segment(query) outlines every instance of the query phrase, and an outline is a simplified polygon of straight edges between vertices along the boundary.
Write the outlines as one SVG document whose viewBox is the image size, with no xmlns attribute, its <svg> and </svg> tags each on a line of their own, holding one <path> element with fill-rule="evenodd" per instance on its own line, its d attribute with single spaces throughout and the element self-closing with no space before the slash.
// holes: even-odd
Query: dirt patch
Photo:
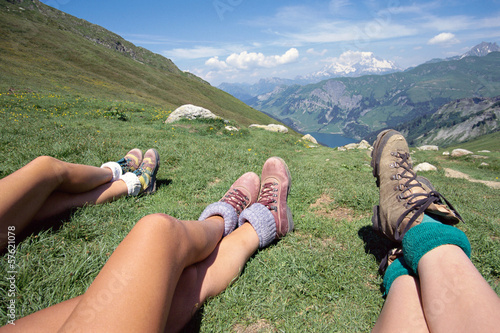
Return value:
<svg viewBox="0 0 500 333">
<path fill-rule="evenodd" d="M 235 325 L 233 329 L 233 332 L 240 333 L 258 333 L 273 332 L 277 332 L 276 328 L 273 327 L 270 323 L 270 322 L 264 319 L 261 319 L 255 323 L 250 325 L 246 327 L 240 324 Z"/>
<path fill-rule="evenodd" d="M 477 180 L 462 172 L 447 168 L 444 168 L 446 177 L 452 178 L 465 179 L 471 182 L 480 183 L 484 184 L 489 187 L 492 188 L 496 189 L 500 189 L 500 182 L 492 181 Z"/>
<path fill-rule="evenodd" d="M 326 217 L 337 220 L 345 220 L 349 221 L 349 222 L 353 220 L 354 214 L 353 210 L 348 208 L 338 207 L 332 209 L 328 207 L 328 206 L 335 201 L 325 193 L 323 193 L 320 198 L 318 198 L 316 202 L 310 205 L 310 208 L 312 208 L 314 213 L 319 216 Z"/>
</svg>

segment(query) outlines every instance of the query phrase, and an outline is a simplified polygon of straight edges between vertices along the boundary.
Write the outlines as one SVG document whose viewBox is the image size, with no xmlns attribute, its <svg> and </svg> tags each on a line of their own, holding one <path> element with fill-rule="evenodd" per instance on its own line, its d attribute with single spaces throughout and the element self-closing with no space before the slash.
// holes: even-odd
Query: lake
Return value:
<svg viewBox="0 0 500 333">
<path fill-rule="evenodd" d="M 340 134 L 321 133 L 315 132 L 309 132 L 305 133 L 311 135 L 321 144 L 329 147 L 334 148 L 352 143 L 356 143 L 360 141 L 359 140 L 348 138 Z"/>
</svg>

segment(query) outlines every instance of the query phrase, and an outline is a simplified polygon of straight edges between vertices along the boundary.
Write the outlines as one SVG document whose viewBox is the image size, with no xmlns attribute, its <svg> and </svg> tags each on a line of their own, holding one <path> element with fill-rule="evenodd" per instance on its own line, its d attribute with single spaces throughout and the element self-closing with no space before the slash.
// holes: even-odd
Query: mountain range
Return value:
<svg viewBox="0 0 500 333">
<path fill-rule="evenodd" d="M 245 83 L 221 83 L 218 88 L 228 93 L 245 102 L 257 96 L 271 92 L 277 87 L 297 84 L 302 85 L 310 84 L 333 78 L 344 77 L 358 77 L 366 75 L 378 74 L 379 75 L 403 71 L 403 69 L 396 65 L 394 62 L 377 57 L 371 52 L 346 51 L 337 58 L 330 59 L 330 63 L 324 66 L 321 70 L 305 75 L 296 77 L 295 79 L 287 79 L 274 77 L 270 78 L 264 78 L 253 84 Z M 445 61 L 458 60 L 470 56 L 485 56 L 490 53 L 500 51 L 500 47 L 494 42 L 483 42 L 471 48 L 468 52 L 461 55 L 443 59 L 435 58 L 425 63 L 433 63 Z M 405 69 L 410 70 L 415 67 Z"/>
<path fill-rule="evenodd" d="M 457 99 L 476 97 L 494 97 L 500 95 L 500 52 L 491 52 L 482 57 L 470 56 L 459 59 L 424 64 L 407 71 L 381 75 L 372 75 L 354 78 L 335 78 L 307 85 L 278 86 L 271 92 L 260 95 L 247 102 L 253 107 L 266 113 L 301 132 L 340 133 L 352 138 L 364 138 L 372 132 L 388 127 L 395 127 L 423 116 L 431 115 L 445 104 Z"/>
</svg>

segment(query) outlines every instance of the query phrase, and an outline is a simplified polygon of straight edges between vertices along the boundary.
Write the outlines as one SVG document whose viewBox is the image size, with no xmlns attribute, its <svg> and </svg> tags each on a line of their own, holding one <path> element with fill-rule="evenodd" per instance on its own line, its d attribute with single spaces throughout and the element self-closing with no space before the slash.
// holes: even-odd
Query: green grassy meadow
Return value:
<svg viewBox="0 0 500 333">
<path fill-rule="evenodd" d="M 192 324 L 202 332 L 252 331 L 309 332 L 367 332 L 373 326 L 384 302 L 380 289 L 381 277 L 377 274 L 378 265 L 390 244 L 371 230 L 371 207 L 378 203 L 378 190 L 371 172 L 369 152 L 365 151 L 339 151 L 325 147 L 310 148 L 296 133 L 282 134 L 250 129 L 233 121 L 231 125 L 241 127 L 238 133 L 225 131 L 223 121 L 186 121 L 168 125 L 163 123 L 172 110 L 145 103 L 26 91 L 0 94 L 0 178 L 7 176 L 39 155 L 49 155 L 65 161 L 100 166 L 103 162 L 120 159 L 130 148 L 157 148 L 162 163 L 158 175 L 158 190 L 155 195 L 136 198 L 123 198 L 109 204 L 79 208 L 63 218 L 26 236 L 18 245 L 16 257 L 18 268 L 16 279 L 16 315 L 20 317 L 81 294 L 86 290 L 115 248 L 140 218 L 151 213 L 166 213 L 181 219 L 197 219 L 206 205 L 218 200 L 240 175 L 250 170 L 260 174 L 263 163 L 271 156 L 280 156 L 288 163 L 292 176 L 292 187 L 288 202 L 293 212 L 296 230 L 275 244 L 258 252 L 250 259 L 240 277 L 220 295 L 208 301 Z M 414 152 L 416 162 L 429 162 L 438 166 L 438 172 L 424 174 L 459 211 L 467 223 L 457 226 L 465 231 L 472 244 L 472 261 L 500 296 L 500 190 L 462 180 L 445 178 L 444 167 L 472 173 L 475 178 L 498 181 L 500 149 L 496 135 L 489 143 L 467 143 L 472 148 L 490 146 L 489 167 L 480 167 L 477 161 L 469 157 L 456 159 L 442 157 L 442 152 Z M 8 281 L 1 279 L 0 284 L 0 324 L 6 323 Z M 6 268 L 7 256 L 1 256 L 1 265 Z"/>
</svg>

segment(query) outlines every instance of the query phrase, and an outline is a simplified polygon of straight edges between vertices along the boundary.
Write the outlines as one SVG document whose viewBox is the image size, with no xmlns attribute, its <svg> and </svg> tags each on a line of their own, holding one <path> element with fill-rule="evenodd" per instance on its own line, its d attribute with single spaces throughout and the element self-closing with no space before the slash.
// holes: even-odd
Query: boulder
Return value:
<svg viewBox="0 0 500 333">
<path fill-rule="evenodd" d="M 437 168 L 431 164 L 426 162 L 422 163 L 421 163 L 414 167 L 413 169 L 415 172 L 426 171 L 437 171 Z"/>
<path fill-rule="evenodd" d="M 434 145 L 424 145 L 416 148 L 419 150 L 422 151 L 437 151 L 439 150 L 438 146 Z"/>
<path fill-rule="evenodd" d="M 302 137 L 302 140 L 309 141 L 315 144 L 318 144 L 317 140 L 311 135 L 309 134 L 307 134 Z"/>
<path fill-rule="evenodd" d="M 445 152 L 444 151 L 442 155 L 447 156 L 451 155 L 450 154 L 450 152 L 446 151 Z"/>
<path fill-rule="evenodd" d="M 253 124 L 248 127 L 250 128 L 260 128 L 268 131 L 275 132 L 284 133 L 288 133 L 288 129 L 285 126 L 276 124 L 263 125 Z"/>
<path fill-rule="evenodd" d="M 478 151 L 478 153 L 489 153 L 492 151 L 486 150 L 480 150 L 482 151 Z"/>
<path fill-rule="evenodd" d="M 164 123 L 172 123 L 181 119 L 187 119 L 191 120 L 198 119 L 221 119 L 209 110 L 202 107 L 197 106 L 189 104 L 187 104 L 178 108 L 173 112 L 170 115 Z"/>
<path fill-rule="evenodd" d="M 455 149 L 451 152 L 451 156 L 454 157 L 466 156 L 467 155 L 473 154 L 473 152 L 463 149 Z"/>
</svg>

